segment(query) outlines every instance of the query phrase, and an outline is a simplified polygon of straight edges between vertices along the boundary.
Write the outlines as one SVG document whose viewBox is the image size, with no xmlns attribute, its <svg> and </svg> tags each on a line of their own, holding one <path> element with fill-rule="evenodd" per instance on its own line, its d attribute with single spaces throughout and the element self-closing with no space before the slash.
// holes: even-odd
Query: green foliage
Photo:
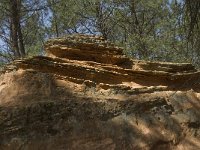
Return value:
<svg viewBox="0 0 200 150">
<path fill-rule="evenodd" d="M 107 0 L 47 0 L 41 1 L 35 0 L 33 1 L 27 0 L 22 1 L 21 21 L 23 36 L 27 55 L 37 55 L 42 53 L 44 41 L 49 38 L 75 33 L 97 34 L 103 36 L 107 39 L 125 48 L 125 54 L 133 58 L 158 61 L 186 62 L 190 62 L 200 67 L 200 39 L 199 2 L 191 2 L 191 0 L 180 1 L 174 0 L 117 0 L 113 1 Z M 12 50 L 10 45 L 12 41 L 9 37 L 10 32 L 9 27 L 9 13 L 8 0 L 2 0 L 0 3 L 0 37 L 8 45 L 7 50 L 8 54 L 12 54 Z M 191 16 L 195 20 L 194 24 L 191 24 Z M 9 57 L 11 55 L 5 55 Z"/>
</svg>

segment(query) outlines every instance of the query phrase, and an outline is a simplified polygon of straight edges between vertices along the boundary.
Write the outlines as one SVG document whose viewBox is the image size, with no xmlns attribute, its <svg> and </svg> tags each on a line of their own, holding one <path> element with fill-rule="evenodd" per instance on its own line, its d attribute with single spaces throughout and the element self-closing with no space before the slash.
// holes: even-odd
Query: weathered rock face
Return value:
<svg viewBox="0 0 200 150">
<path fill-rule="evenodd" d="M 194 68 L 191 64 L 180 64 L 157 62 L 149 62 L 136 60 L 132 60 L 122 55 L 123 49 L 116 46 L 100 37 L 81 35 L 75 35 L 66 37 L 48 40 L 45 47 L 48 56 L 39 56 L 16 61 L 5 67 L 0 77 L 0 149 L 24 149 L 30 150 L 47 149 L 51 150 L 58 149 L 106 149 L 110 150 L 115 149 L 158 150 L 162 149 L 171 150 L 193 150 L 200 149 L 200 72 Z"/>
</svg>

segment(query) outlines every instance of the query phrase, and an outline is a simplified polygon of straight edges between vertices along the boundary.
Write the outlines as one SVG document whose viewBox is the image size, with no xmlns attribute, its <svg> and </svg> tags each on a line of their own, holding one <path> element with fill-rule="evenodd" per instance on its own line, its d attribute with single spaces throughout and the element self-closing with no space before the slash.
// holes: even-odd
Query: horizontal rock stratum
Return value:
<svg viewBox="0 0 200 150">
<path fill-rule="evenodd" d="M 1 72 L 0 77 L 0 150 L 13 150 L 17 149 L 30 150 L 61 150 L 65 149 L 74 150 L 135 150 L 195 150 L 200 149 L 200 72 L 194 68 L 191 64 L 185 63 L 150 62 L 138 60 L 133 60 L 123 55 L 123 49 L 109 42 L 98 36 L 80 35 L 71 35 L 66 37 L 51 39 L 46 42 L 45 46 L 46 56 L 37 56 L 21 60 L 17 60 L 12 63 L 7 65 Z"/>
</svg>

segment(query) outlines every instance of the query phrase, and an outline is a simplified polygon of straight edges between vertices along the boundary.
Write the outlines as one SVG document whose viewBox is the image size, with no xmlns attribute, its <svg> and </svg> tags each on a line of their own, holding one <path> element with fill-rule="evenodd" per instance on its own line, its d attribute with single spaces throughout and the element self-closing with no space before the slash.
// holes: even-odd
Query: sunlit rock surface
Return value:
<svg viewBox="0 0 200 150">
<path fill-rule="evenodd" d="M 73 35 L 60 38 L 48 40 L 45 45 L 47 56 L 38 56 L 21 60 L 17 60 L 7 66 L 1 71 L 0 80 L 0 150 L 9 149 L 41 150 L 46 149 L 50 150 L 77 149 L 83 150 L 87 149 L 128 150 L 195 150 L 200 149 L 200 72 L 194 68 L 191 64 L 181 64 L 158 62 L 149 62 L 129 59 L 123 55 L 123 49 L 116 46 L 100 37 L 95 36 L 77 35 Z"/>
</svg>

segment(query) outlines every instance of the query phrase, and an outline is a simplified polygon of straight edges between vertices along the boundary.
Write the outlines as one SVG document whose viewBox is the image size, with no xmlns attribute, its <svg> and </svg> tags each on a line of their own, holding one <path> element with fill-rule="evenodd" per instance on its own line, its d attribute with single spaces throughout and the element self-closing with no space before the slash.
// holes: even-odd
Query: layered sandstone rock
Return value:
<svg viewBox="0 0 200 150">
<path fill-rule="evenodd" d="M 46 42 L 45 49 L 48 56 L 38 56 L 21 60 L 17 60 L 5 67 L 1 74 L 0 79 L 0 149 L 91 149 L 152 149 L 200 149 L 200 72 L 194 68 L 191 64 L 180 64 L 160 62 L 149 62 L 129 59 L 123 55 L 123 49 L 116 46 L 110 42 L 106 41 L 101 37 L 81 35 L 73 35 L 55 39 L 51 39 Z"/>
</svg>

